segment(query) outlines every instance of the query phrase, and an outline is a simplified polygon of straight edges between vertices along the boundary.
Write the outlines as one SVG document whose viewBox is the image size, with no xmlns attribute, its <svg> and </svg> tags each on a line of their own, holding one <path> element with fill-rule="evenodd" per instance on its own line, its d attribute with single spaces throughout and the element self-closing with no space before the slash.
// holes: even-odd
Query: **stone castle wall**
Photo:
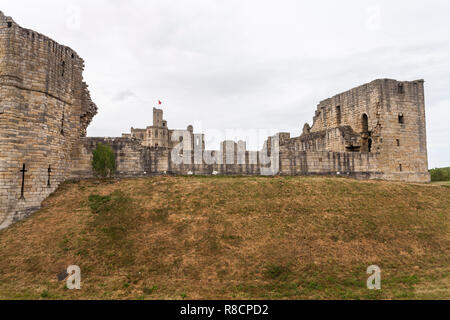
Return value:
<svg viewBox="0 0 450 320">
<path fill-rule="evenodd" d="M 77 156 L 72 159 L 70 173 L 70 179 L 91 178 L 94 176 L 92 169 L 92 153 L 98 143 L 102 143 L 111 146 L 115 153 L 116 159 L 116 176 L 121 177 L 136 177 L 157 174 L 161 174 L 168 171 L 169 155 L 169 150 L 165 148 L 152 148 L 143 146 L 139 140 L 127 138 L 82 138 L 77 148 Z"/>
<path fill-rule="evenodd" d="M 7 226 L 13 222 L 22 219 L 38 208 L 43 200 L 57 188 L 68 176 L 71 161 L 81 136 L 85 135 L 87 126 L 96 112 L 96 106 L 92 102 L 82 76 L 84 62 L 74 51 L 38 33 L 20 27 L 10 18 L 5 16 L 0 12 L 0 185 L 0 228 Z M 22 169 L 25 164 L 24 189 L 22 198 Z"/>
<path fill-rule="evenodd" d="M 286 175 L 336 175 L 367 179 L 381 179 L 414 182 L 429 182 L 427 152 L 423 80 L 404 82 L 387 79 L 376 80 L 325 100 L 319 104 L 310 127 L 307 123 L 298 137 L 291 137 L 289 133 L 279 133 L 276 140 L 270 136 L 261 153 L 245 151 L 245 142 L 224 141 L 219 151 L 205 151 L 204 134 L 194 134 L 192 125 L 185 130 L 169 130 L 161 109 L 154 109 L 154 124 L 144 129 L 133 129 L 121 138 L 86 138 L 86 129 L 97 112 L 97 107 L 92 101 L 83 77 L 84 62 L 73 50 L 31 30 L 20 27 L 9 17 L 0 12 L 0 230 L 27 216 L 39 208 L 42 201 L 67 179 L 92 178 L 92 152 L 100 142 L 111 146 L 115 152 L 118 177 L 135 177 L 164 174 L 235 175 L 265 175 L 267 167 L 275 168 L 273 174 Z M 185 147 L 181 156 L 187 161 L 177 165 L 175 150 L 179 143 Z M 207 164 L 198 150 L 191 151 L 196 148 L 220 160 L 213 164 Z M 279 153 L 274 152 L 272 142 L 279 140 Z M 264 154 L 271 155 L 272 163 L 266 165 Z M 24 175 L 20 170 L 25 167 Z"/>
<path fill-rule="evenodd" d="M 304 140 L 309 140 L 309 149 L 304 147 L 299 150 L 343 152 L 353 152 L 372 153 L 377 155 L 377 170 L 384 173 L 383 178 L 396 180 L 425 182 L 429 181 L 424 97 L 424 80 L 402 82 L 389 79 L 380 79 L 358 87 L 325 100 L 320 103 L 314 117 L 314 122 L 309 131 L 297 139 Z"/>
<path fill-rule="evenodd" d="M 223 148 L 219 151 L 204 151 L 218 153 L 222 158 L 222 163 L 210 165 L 205 163 L 204 158 L 200 163 L 196 161 L 194 152 L 184 154 L 191 158 L 190 164 L 174 164 L 171 158 L 172 151 L 166 148 L 156 148 L 143 146 L 139 140 L 124 138 L 83 138 L 78 157 L 72 161 L 71 178 L 76 179 L 93 177 L 92 164 L 92 152 L 99 142 L 111 146 L 115 153 L 117 166 L 116 177 L 133 177 L 169 174 L 186 175 L 190 174 L 201 175 L 261 175 L 261 167 L 269 167 L 270 165 L 261 165 L 261 156 L 259 152 L 245 151 L 245 157 L 239 162 L 236 147 L 231 154 L 227 153 L 227 149 Z M 278 174 L 283 175 L 336 175 L 366 179 L 385 179 L 385 173 L 378 170 L 379 155 L 371 153 L 346 153 L 323 151 L 296 151 L 282 144 L 280 148 L 279 170 Z M 227 165 L 227 157 L 234 163 Z"/>
</svg>

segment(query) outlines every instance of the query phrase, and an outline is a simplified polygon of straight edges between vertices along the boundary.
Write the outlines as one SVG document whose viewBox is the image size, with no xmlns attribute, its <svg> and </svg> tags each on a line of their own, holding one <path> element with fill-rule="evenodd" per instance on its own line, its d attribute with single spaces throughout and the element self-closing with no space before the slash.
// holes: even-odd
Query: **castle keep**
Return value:
<svg viewBox="0 0 450 320">
<path fill-rule="evenodd" d="M 93 150 L 99 142 L 110 144 L 116 155 L 117 175 L 123 177 L 146 176 L 160 174 L 203 174 L 262 175 L 271 167 L 272 174 L 287 175 L 338 175 L 368 179 L 381 179 L 411 182 L 429 182 L 423 80 L 409 82 L 386 79 L 376 80 L 323 101 L 318 106 L 311 125 L 305 124 L 298 137 L 291 137 L 289 133 L 280 133 L 268 139 L 261 152 L 247 151 L 245 142 L 224 141 L 219 151 L 205 150 L 204 134 L 196 133 L 191 125 L 184 130 L 170 130 L 161 109 L 154 109 L 152 125 L 144 129 L 131 128 L 131 132 L 116 138 L 86 138 L 86 129 L 97 112 L 97 107 L 92 101 L 82 75 L 85 62 L 71 49 L 61 45 L 38 33 L 21 27 L 0 12 L 0 230 L 25 217 L 39 208 L 42 201 L 67 179 L 89 178 L 93 176 L 91 164 Z"/>
</svg>

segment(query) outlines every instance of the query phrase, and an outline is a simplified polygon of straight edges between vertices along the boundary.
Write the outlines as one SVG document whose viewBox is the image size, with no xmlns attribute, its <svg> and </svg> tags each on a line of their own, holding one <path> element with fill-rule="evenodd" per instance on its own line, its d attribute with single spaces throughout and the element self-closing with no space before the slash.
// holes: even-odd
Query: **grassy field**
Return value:
<svg viewBox="0 0 450 320">
<path fill-rule="evenodd" d="M 44 202 L 43 209 L 28 219 L 0 232 L 0 298 L 5 299 L 419 299 L 423 298 L 450 299 L 450 186 L 410 184 L 323 177 L 155 177 L 101 182 L 93 180 L 63 184 L 55 194 Z M 58 282 L 57 275 L 70 265 L 80 265 L 82 274 L 82 290 L 67 290 L 64 281 Z M 374 263 L 382 269 L 382 290 L 373 291 L 366 289 L 366 269 Z"/>
</svg>

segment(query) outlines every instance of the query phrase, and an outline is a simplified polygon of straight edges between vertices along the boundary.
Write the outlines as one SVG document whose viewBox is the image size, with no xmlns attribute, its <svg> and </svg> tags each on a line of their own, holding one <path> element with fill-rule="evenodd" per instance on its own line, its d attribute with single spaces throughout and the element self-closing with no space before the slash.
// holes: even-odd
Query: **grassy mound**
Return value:
<svg viewBox="0 0 450 320">
<path fill-rule="evenodd" d="M 94 180 L 63 184 L 44 204 L 43 209 L 28 219 L 0 232 L 0 298 L 7 299 L 297 299 L 379 299 L 450 298 L 450 188 L 444 186 L 394 183 L 322 177 L 155 177 L 104 182 Z M 56 276 L 70 265 L 77 265 L 81 268 L 82 291 L 67 290 L 64 281 L 59 282 Z M 371 291 L 366 288 L 367 267 L 374 264 L 382 269 L 382 291 Z"/>
</svg>

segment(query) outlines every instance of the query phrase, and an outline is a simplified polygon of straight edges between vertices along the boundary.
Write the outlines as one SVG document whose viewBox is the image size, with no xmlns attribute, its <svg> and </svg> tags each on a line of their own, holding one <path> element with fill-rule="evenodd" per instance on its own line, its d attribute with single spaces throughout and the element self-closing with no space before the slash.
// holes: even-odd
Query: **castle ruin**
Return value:
<svg viewBox="0 0 450 320">
<path fill-rule="evenodd" d="M 280 133 L 268 139 L 262 152 L 247 151 L 245 142 L 224 141 L 219 151 L 205 150 L 204 134 L 194 132 L 194 127 L 188 126 L 186 130 L 170 130 L 161 110 L 154 108 L 152 125 L 144 129 L 131 128 L 131 132 L 116 138 L 86 138 L 86 130 L 97 111 L 82 76 L 84 62 L 73 50 L 31 30 L 20 27 L 9 17 L 0 12 L 0 230 L 28 216 L 39 208 L 42 202 L 65 180 L 92 177 L 92 152 L 99 142 L 110 144 L 116 155 L 117 175 L 121 177 L 135 177 L 161 174 L 242 175 L 261 175 L 268 164 L 265 154 L 272 163 L 276 160 L 276 175 L 336 175 L 367 179 L 379 179 L 410 182 L 429 182 L 424 97 L 424 80 L 402 81 L 379 79 L 322 101 L 315 112 L 312 125 L 305 124 L 298 137 L 291 137 L 289 133 Z M 204 154 L 216 159 L 212 164 L 205 160 Z M 180 154 L 183 162 L 174 161 L 174 154 Z M 274 140 L 277 140 L 277 153 L 273 152 Z"/>
</svg>

